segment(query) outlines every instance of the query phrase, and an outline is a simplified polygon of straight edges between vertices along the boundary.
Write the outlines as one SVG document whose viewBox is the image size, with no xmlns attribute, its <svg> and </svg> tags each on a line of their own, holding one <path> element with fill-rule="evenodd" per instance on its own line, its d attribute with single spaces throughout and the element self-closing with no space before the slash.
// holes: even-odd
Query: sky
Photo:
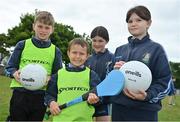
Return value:
<svg viewBox="0 0 180 122">
<path fill-rule="evenodd" d="M 90 35 L 91 31 L 97 26 L 101 25 L 107 28 L 109 32 L 110 40 L 108 44 L 107 43 L 107 47 L 113 54 L 117 47 L 123 44 L 127 43 L 127 39 L 130 35 L 127 29 L 127 24 L 125 21 L 127 11 L 131 8 L 137 5 L 144 5 L 150 10 L 152 18 L 152 23 L 150 29 L 148 31 L 152 40 L 159 43 L 163 46 L 165 50 L 169 60 L 175 62 L 180 62 L 180 4 L 180 0 L 23 0 L 19 1 L 15 0 L 1 0 L 0 7 L 0 33 L 7 33 L 7 30 L 12 28 L 20 23 L 20 15 L 28 13 L 34 13 L 35 9 L 48 11 L 52 13 L 54 17 L 56 22 L 61 23 L 72 26 L 74 29 L 74 31 L 80 34 L 87 33 L 85 34 Z"/>
</svg>

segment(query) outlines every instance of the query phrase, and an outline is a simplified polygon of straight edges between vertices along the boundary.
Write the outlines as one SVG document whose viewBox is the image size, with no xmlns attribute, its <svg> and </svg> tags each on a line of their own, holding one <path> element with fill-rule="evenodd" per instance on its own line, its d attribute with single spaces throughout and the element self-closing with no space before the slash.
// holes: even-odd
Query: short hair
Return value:
<svg viewBox="0 0 180 122">
<path fill-rule="evenodd" d="M 109 36 L 108 32 L 106 28 L 102 26 L 98 26 L 96 27 L 92 30 L 91 35 L 90 37 L 93 38 L 97 36 L 99 36 L 107 41 L 106 42 L 110 41 L 109 40 Z"/>
<path fill-rule="evenodd" d="M 144 6 L 136 6 L 132 8 L 127 12 L 126 19 L 127 24 L 129 20 L 129 19 L 133 13 L 137 14 L 139 17 L 147 21 L 151 20 L 151 14 L 149 10 Z"/>
<path fill-rule="evenodd" d="M 49 12 L 45 11 L 39 11 L 37 12 L 36 12 L 34 20 L 34 24 L 35 23 L 38 21 L 44 24 L 54 26 L 54 22 L 55 23 L 53 15 Z"/>
<path fill-rule="evenodd" d="M 89 45 L 87 41 L 83 38 L 75 38 L 69 42 L 68 47 L 68 51 L 70 51 L 72 45 L 77 45 L 75 44 L 79 45 L 84 48 L 85 46 L 87 49 L 87 54 L 91 53 L 90 52 Z"/>
</svg>

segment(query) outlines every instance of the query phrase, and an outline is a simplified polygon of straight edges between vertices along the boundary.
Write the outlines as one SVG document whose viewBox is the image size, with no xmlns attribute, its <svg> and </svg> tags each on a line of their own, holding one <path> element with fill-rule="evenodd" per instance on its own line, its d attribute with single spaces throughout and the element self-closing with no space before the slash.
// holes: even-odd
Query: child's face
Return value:
<svg viewBox="0 0 180 122">
<path fill-rule="evenodd" d="M 92 47 L 96 53 L 100 52 L 104 52 L 105 48 L 106 43 L 107 44 L 106 40 L 99 36 L 94 36 L 96 37 L 92 38 Z"/>
<path fill-rule="evenodd" d="M 35 37 L 39 39 L 39 40 L 46 41 L 48 40 L 50 35 L 53 33 L 53 29 L 52 25 L 47 25 L 42 23 L 38 21 L 37 22 L 33 24 L 33 29 L 35 32 Z"/>
<path fill-rule="evenodd" d="M 142 39 L 147 33 L 147 31 L 151 24 L 151 21 L 147 21 L 139 17 L 137 14 L 133 13 L 129 19 L 128 24 L 128 29 L 131 34 L 135 37 L 139 39 Z"/>
<path fill-rule="evenodd" d="M 72 64 L 77 67 L 84 65 L 84 64 L 88 57 L 87 48 L 88 47 L 81 47 L 81 45 L 75 44 L 76 45 L 72 45 L 70 48 L 70 52 L 69 50 L 67 53 L 71 63 Z"/>
</svg>

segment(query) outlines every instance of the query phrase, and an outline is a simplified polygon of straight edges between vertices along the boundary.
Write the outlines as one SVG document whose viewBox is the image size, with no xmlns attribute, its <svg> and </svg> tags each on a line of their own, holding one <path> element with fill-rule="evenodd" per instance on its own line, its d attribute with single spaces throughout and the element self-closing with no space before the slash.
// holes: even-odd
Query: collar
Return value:
<svg viewBox="0 0 180 122">
<path fill-rule="evenodd" d="M 73 68 L 77 68 L 75 65 L 74 67 L 74 65 L 70 63 L 69 62 L 68 67 Z M 84 68 L 86 66 L 82 65 L 78 67 L 79 68 Z"/>
<path fill-rule="evenodd" d="M 32 41 L 35 46 L 42 48 L 46 48 L 50 46 L 51 44 L 51 40 L 50 39 L 46 41 L 42 41 L 36 38 L 37 37 L 32 37 Z"/>
<path fill-rule="evenodd" d="M 135 38 L 132 36 L 128 37 L 128 42 L 131 44 L 139 44 L 144 43 L 150 40 L 149 35 L 146 35 L 146 36 L 141 39 L 141 40 L 137 38 Z"/>
<path fill-rule="evenodd" d="M 85 65 L 82 65 L 78 67 L 76 67 L 72 64 L 70 63 L 66 65 L 66 70 L 68 71 L 77 72 L 84 71 L 86 69 Z"/>
<path fill-rule="evenodd" d="M 92 54 L 95 55 L 102 55 L 108 52 L 108 49 L 106 47 L 104 52 L 100 52 L 96 53 L 93 49 Z"/>
</svg>

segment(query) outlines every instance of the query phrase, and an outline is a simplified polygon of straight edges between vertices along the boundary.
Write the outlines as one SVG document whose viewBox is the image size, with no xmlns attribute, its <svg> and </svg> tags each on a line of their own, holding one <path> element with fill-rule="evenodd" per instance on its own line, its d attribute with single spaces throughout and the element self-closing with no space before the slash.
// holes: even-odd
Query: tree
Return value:
<svg viewBox="0 0 180 122">
<path fill-rule="evenodd" d="M 20 22 L 18 26 L 13 27 L 12 29 L 8 29 L 8 35 L 7 33 L 8 39 L 7 43 L 6 41 L 7 46 L 15 46 L 18 41 L 26 39 L 32 37 L 33 33 L 33 31 L 32 26 L 34 18 L 34 14 L 30 14 L 28 13 L 24 15 L 22 14 L 20 18 Z"/>
<path fill-rule="evenodd" d="M 180 63 L 176 63 L 170 62 L 170 65 L 172 73 L 173 76 L 176 80 L 175 84 L 176 88 L 180 88 Z"/>
<path fill-rule="evenodd" d="M 6 55 L 8 54 L 8 51 L 6 49 L 7 45 L 6 44 L 7 40 L 7 36 L 3 33 L 4 34 L 0 34 L 0 43 L 1 47 L 0 48 L 0 53 L 2 53 Z"/>
<path fill-rule="evenodd" d="M 37 10 L 34 11 L 36 12 L 32 14 L 28 13 L 23 15 L 23 13 L 20 18 L 20 23 L 16 26 L 11 29 L 8 29 L 8 31 L 7 35 L 3 34 L 0 34 L 0 44 L 2 45 L 0 49 L 0 53 L 4 53 L 3 54 L 7 53 L 6 48 L 10 47 L 15 46 L 18 41 L 26 39 L 32 37 L 33 33 L 34 34 L 32 26 L 32 24 L 33 26 L 34 16 L 37 11 Z M 54 32 L 51 36 L 52 43 L 59 47 L 62 53 L 62 55 L 64 63 L 68 63 L 69 61 L 67 56 L 67 52 L 68 42 L 74 38 L 77 37 L 83 37 L 87 39 L 89 43 L 89 37 L 85 34 L 81 35 L 75 32 L 71 26 L 69 25 L 65 25 L 61 23 L 55 23 Z"/>
</svg>

